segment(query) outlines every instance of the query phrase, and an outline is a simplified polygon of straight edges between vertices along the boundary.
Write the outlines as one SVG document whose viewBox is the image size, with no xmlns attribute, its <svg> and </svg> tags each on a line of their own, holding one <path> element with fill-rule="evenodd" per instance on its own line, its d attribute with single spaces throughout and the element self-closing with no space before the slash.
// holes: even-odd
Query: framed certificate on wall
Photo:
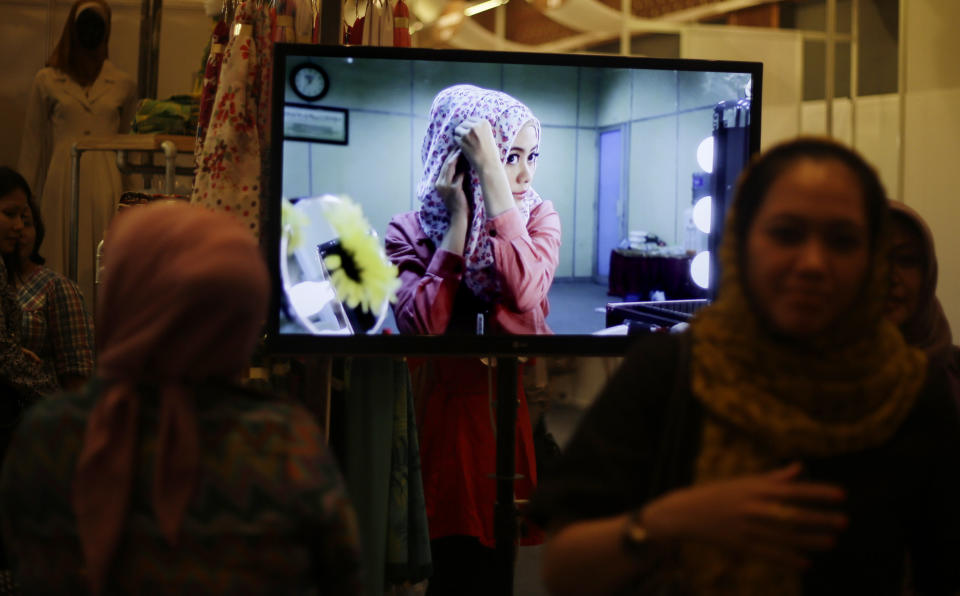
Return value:
<svg viewBox="0 0 960 596">
<path fill-rule="evenodd" d="M 285 140 L 290 140 L 348 145 L 349 113 L 347 109 L 301 104 L 285 103 L 284 107 L 283 134 Z"/>
</svg>

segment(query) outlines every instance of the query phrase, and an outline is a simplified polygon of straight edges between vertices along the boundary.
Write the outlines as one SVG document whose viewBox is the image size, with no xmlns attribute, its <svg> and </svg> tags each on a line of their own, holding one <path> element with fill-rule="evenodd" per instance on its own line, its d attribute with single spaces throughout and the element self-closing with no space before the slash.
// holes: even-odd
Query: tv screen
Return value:
<svg viewBox="0 0 960 596">
<path fill-rule="evenodd" d="M 275 54 L 272 99 L 272 156 L 266 240 L 275 287 L 267 336 L 273 350 L 289 352 L 428 354 L 620 354 L 643 319 L 630 314 L 659 306 L 682 317 L 710 298 L 710 254 L 715 254 L 723 215 L 739 172 L 760 143 L 761 64 L 757 63 L 644 58 L 278 44 Z"/>
</svg>

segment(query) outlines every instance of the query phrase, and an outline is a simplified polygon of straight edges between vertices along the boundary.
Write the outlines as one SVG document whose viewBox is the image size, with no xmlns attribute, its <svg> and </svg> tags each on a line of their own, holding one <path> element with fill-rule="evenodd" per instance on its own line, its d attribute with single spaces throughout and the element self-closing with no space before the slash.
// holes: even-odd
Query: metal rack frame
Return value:
<svg viewBox="0 0 960 596">
<path fill-rule="evenodd" d="M 174 193 L 176 175 L 193 176 L 193 167 L 176 167 L 176 158 L 179 153 L 193 153 L 195 138 L 188 136 L 162 135 L 153 134 L 137 135 L 130 134 L 99 137 L 89 137 L 74 143 L 71 149 L 71 178 L 69 260 L 68 277 L 75 282 L 78 278 L 79 208 L 80 166 L 82 154 L 91 151 L 113 151 L 117 153 L 117 165 L 122 174 L 141 174 L 145 175 L 164 174 L 164 192 Z M 153 165 L 152 158 L 148 164 L 129 164 L 127 156 L 127 151 L 138 151 L 152 154 L 162 151 L 165 161 L 163 166 Z"/>
</svg>

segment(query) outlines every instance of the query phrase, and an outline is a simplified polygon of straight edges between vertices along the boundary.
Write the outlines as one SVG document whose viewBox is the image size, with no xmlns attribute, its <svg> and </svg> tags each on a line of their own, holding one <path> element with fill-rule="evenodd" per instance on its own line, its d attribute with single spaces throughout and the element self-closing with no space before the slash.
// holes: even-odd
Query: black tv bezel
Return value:
<svg viewBox="0 0 960 596">
<path fill-rule="evenodd" d="M 282 184 L 283 130 L 280 124 L 283 110 L 286 79 L 286 60 L 290 55 L 317 58 L 361 58 L 458 62 L 475 62 L 556 66 L 745 73 L 751 75 L 752 88 L 750 146 L 751 156 L 760 149 L 763 63 L 756 62 L 688 59 L 671 59 L 589 54 L 561 54 L 410 48 L 387 48 L 279 43 L 274 48 L 271 113 L 271 145 L 269 191 L 265 229 L 261 231 L 265 242 L 271 281 L 271 297 L 267 328 L 266 345 L 269 352 L 290 354 L 381 355 L 406 356 L 423 355 L 470 356 L 578 355 L 583 356 L 622 356 L 635 336 L 558 335 L 495 335 L 473 336 L 382 334 L 374 335 L 288 335 L 278 333 L 281 296 L 279 258 Z"/>
</svg>

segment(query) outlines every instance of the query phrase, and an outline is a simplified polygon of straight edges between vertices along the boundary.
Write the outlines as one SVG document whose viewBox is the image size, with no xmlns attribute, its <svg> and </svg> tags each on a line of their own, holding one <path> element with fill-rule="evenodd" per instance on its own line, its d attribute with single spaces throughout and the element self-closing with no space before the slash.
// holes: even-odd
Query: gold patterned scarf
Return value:
<svg viewBox="0 0 960 596">
<path fill-rule="evenodd" d="M 722 274 L 718 301 L 699 313 L 692 325 L 692 391 L 705 408 L 701 449 L 693 472 L 697 484 L 770 471 L 795 459 L 854 452 L 878 445 L 893 435 L 912 407 L 925 379 L 926 357 L 921 351 L 907 346 L 898 330 L 881 316 L 887 284 L 886 241 L 874 242 L 870 275 L 855 306 L 825 336 L 803 346 L 774 336 L 759 318 L 746 291 L 741 270 L 741 247 L 734 231 L 732 208 L 720 254 Z M 800 594 L 802 587 L 800 572 L 709 545 L 695 545 L 684 550 L 684 572 L 692 593 L 727 594 Z"/>
</svg>

